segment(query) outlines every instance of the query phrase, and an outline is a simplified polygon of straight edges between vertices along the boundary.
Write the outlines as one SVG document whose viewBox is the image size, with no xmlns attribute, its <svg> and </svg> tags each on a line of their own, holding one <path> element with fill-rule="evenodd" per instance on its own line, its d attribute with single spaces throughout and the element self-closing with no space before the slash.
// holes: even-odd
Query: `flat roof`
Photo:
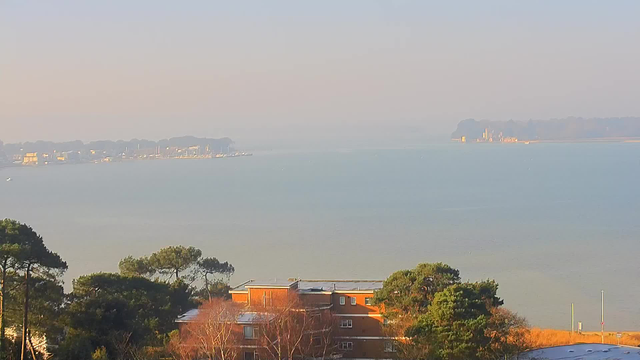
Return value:
<svg viewBox="0 0 640 360">
<path fill-rule="evenodd" d="M 608 359 L 625 360 L 640 360 L 640 348 L 627 346 L 620 346 L 605 344 L 577 344 L 571 345 L 551 347 L 534 350 L 520 354 L 517 360 L 527 360 L 531 359 L 548 360 L 574 359 L 591 360 L 603 360 Z"/>
<path fill-rule="evenodd" d="M 255 287 L 292 287 L 297 281 L 299 291 L 304 292 L 312 292 L 355 291 L 374 291 L 382 288 L 384 280 L 346 280 L 342 279 L 338 280 L 322 279 L 293 279 L 281 280 L 274 279 L 270 280 L 250 280 L 234 287 L 231 291 L 247 291 L 248 288 Z"/>
<path fill-rule="evenodd" d="M 231 291 L 247 291 L 248 288 L 255 287 L 266 287 L 283 288 L 287 288 L 293 286 L 298 280 L 284 279 L 275 279 L 261 280 L 250 280 L 243 283 L 232 288 Z"/>
<path fill-rule="evenodd" d="M 303 279 L 299 281 L 299 289 L 306 291 L 373 291 L 381 289 L 384 281 L 382 280 L 313 280 Z"/>
<path fill-rule="evenodd" d="M 274 316 L 273 314 L 256 312 L 241 312 L 233 321 L 238 324 L 253 324 L 258 323 L 265 322 L 266 319 L 271 320 Z M 178 317 L 177 322 L 190 322 L 195 320 L 200 313 L 200 309 L 193 309 Z"/>
</svg>

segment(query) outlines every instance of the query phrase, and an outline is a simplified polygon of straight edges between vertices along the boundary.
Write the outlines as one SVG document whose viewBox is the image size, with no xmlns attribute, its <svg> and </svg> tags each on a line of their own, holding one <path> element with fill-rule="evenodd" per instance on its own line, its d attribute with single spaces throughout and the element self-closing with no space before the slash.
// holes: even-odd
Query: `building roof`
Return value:
<svg viewBox="0 0 640 360">
<path fill-rule="evenodd" d="M 574 345 L 551 347 L 534 350 L 522 354 L 517 358 L 520 360 L 531 360 L 535 359 L 542 360 L 561 360 L 570 359 L 593 360 L 599 360 L 612 359 L 623 360 L 640 359 L 640 348 L 634 347 L 603 344 L 576 344 Z"/>
<path fill-rule="evenodd" d="M 308 291 L 373 291 L 381 289 L 383 284 L 383 280 L 299 280 L 299 290 L 310 292 Z"/>
<path fill-rule="evenodd" d="M 243 283 L 232 288 L 231 291 L 247 291 L 248 288 L 253 287 L 265 287 L 284 288 L 288 288 L 294 285 L 298 280 L 286 279 L 275 279 L 261 280 L 250 280 Z"/>
<path fill-rule="evenodd" d="M 273 314 L 256 312 L 243 312 L 238 315 L 234 321 L 235 323 L 240 324 L 254 324 L 258 323 L 265 322 L 266 319 L 271 320 L 274 316 Z M 178 317 L 179 318 L 175 321 L 185 323 L 194 321 L 200 313 L 200 309 L 193 309 Z"/>
<path fill-rule="evenodd" d="M 373 291 L 381 289 L 383 284 L 383 280 L 321 280 L 299 279 L 285 279 L 281 280 L 275 279 L 269 280 L 250 280 L 232 288 L 231 292 L 245 292 L 248 288 L 255 287 L 289 288 L 297 283 L 299 291 L 304 293 L 315 292 L 331 292 L 335 291 L 339 292 L 348 291 Z"/>
</svg>

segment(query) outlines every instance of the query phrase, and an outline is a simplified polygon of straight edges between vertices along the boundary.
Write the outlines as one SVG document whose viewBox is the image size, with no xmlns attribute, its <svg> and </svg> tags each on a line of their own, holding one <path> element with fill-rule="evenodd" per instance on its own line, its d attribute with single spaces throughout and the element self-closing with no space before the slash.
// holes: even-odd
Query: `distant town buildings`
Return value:
<svg viewBox="0 0 640 360">
<path fill-rule="evenodd" d="M 116 142 L 104 141 L 85 144 L 81 142 L 60 143 L 42 142 L 19 144 L 0 144 L 0 166 L 34 166 L 81 163 L 105 163 L 119 161 L 165 159 L 204 159 L 245 156 L 251 156 L 252 154 L 233 150 L 230 145 L 232 141 L 226 138 L 222 139 L 212 139 L 188 137 L 182 137 L 155 142 L 143 140 L 121 141 Z"/>
<path fill-rule="evenodd" d="M 471 140 L 471 142 L 483 143 L 487 142 L 491 143 L 495 142 L 506 143 L 518 143 L 518 137 L 504 136 L 503 132 L 499 132 L 496 136 L 494 131 L 488 128 L 484 128 L 481 138 Z M 468 143 L 467 136 L 461 136 L 458 140 L 458 138 L 451 139 L 454 141 L 458 141 L 462 143 Z"/>
<path fill-rule="evenodd" d="M 22 163 L 24 165 L 39 165 L 39 160 L 38 153 L 27 153 L 23 156 Z"/>
</svg>

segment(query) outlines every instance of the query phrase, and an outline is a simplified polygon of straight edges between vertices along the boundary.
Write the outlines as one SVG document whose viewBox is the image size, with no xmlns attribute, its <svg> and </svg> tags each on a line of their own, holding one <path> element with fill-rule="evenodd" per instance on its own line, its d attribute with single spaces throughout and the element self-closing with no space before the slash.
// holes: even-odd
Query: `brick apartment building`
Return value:
<svg viewBox="0 0 640 360">
<path fill-rule="evenodd" d="M 339 357 L 353 359 L 389 359 L 394 357 L 394 343 L 392 338 L 386 337 L 383 331 L 384 319 L 378 307 L 373 305 L 373 296 L 375 291 L 382 288 L 383 281 L 355 280 L 312 280 L 291 279 L 287 280 L 256 281 L 250 280 L 230 290 L 232 301 L 247 305 L 247 311 L 236 320 L 237 327 L 242 327 L 243 340 L 243 348 L 239 355 L 239 360 L 256 360 L 258 355 L 255 331 L 257 331 L 256 316 L 251 309 L 266 309 L 280 306 L 293 295 L 306 307 L 328 312 L 333 321 L 332 341 Z M 179 322 L 187 322 L 198 314 L 196 309 L 180 317 Z"/>
</svg>

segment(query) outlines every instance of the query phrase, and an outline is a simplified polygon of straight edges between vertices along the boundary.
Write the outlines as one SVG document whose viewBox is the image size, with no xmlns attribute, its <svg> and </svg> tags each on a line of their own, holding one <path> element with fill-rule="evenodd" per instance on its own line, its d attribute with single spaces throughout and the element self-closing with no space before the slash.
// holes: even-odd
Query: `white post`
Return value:
<svg viewBox="0 0 640 360">
<path fill-rule="evenodd" d="M 604 292 L 602 289 L 601 294 L 601 341 L 604 345 Z"/>
</svg>

